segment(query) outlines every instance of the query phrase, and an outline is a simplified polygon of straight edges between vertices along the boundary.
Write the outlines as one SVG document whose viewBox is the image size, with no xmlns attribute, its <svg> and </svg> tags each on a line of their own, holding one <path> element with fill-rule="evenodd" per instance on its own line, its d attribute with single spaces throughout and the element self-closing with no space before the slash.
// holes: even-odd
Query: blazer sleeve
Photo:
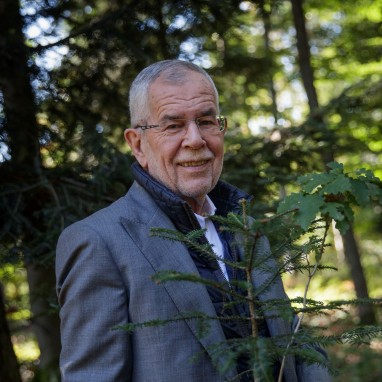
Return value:
<svg viewBox="0 0 382 382">
<path fill-rule="evenodd" d="M 56 262 L 57 291 L 60 307 L 62 349 L 60 359 L 62 382 L 78 382 L 89 381 L 106 382 L 131 381 L 131 346 L 128 334 L 122 330 L 112 330 L 115 326 L 127 323 L 128 319 L 127 293 L 121 276 L 108 248 L 106 240 L 101 233 L 81 222 L 68 227 L 60 236 L 57 247 Z"/>
</svg>

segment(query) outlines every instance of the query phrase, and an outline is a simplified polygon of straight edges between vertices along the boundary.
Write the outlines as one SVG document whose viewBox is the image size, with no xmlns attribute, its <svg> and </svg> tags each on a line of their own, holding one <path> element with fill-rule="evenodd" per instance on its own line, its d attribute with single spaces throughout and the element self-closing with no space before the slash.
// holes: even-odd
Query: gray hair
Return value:
<svg viewBox="0 0 382 382">
<path fill-rule="evenodd" d="M 149 87 L 161 74 L 165 75 L 165 80 L 171 83 L 178 84 L 184 83 L 185 79 L 185 75 L 187 71 L 192 71 L 200 73 L 209 81 L 214 92 L 217 109 L 218 109 L 218 93 L 215 85 L 212 79 L 206 71 L 193 63 L 174 59 L 175 60 L 165 60 L 157 62 L 147 67 L 140 72 L 132 83 L 129 93 L 129 107 L 130 111 L 131 127 L 134 127 L 143 122 L 148 120 L 150 111 L 149 106 Z"/>
</svg>

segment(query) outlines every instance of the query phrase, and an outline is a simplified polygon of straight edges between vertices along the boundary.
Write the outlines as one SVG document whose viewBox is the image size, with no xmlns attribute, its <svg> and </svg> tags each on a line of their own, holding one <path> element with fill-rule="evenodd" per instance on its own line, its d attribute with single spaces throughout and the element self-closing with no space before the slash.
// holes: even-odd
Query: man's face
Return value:
<svg viewBox="0 0 382 382">
<path fill-rule="evenodd" d="M 146 124 L 157 124 L 174 118 L 190 120 L 187 130 L 181 137 L 170 137 L 160 129 L 154 127 L 141 132 L 135 129 L 126 129 L 125 136 L 141 166 L 152 176 L 188 202 L 195 212 L 199 212 L 207 193 L 216 185 L 222 170 L 224 151 L 224 131 L 217 134 L 201 134 L 193 119 L 207 115 L 217 115 L 217 110 L 214 92 L 208 80 L 202 75 L 196 72 L 188 71 L 184 83 L 180 84 L 172 84 L 163 81 L 160 77 L 153 82 L 149 89 L 150 111 L 150 117 Z"/>
</svg>

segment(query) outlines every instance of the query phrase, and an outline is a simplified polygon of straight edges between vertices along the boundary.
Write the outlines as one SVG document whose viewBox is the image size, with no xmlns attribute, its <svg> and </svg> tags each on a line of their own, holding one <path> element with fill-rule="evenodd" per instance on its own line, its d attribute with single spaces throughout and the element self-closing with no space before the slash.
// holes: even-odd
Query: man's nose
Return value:
<svg viewBox="0 0 382 382">
<path fill-rule="evenodd" d="M 202 146 L 206 143 L 196 122 L 197 121 L 191 120 L 188 124 L 186 134 L 183 140 L 184 144 L 191 147 L 196 148 L 198 148 Z"/>
</svg>

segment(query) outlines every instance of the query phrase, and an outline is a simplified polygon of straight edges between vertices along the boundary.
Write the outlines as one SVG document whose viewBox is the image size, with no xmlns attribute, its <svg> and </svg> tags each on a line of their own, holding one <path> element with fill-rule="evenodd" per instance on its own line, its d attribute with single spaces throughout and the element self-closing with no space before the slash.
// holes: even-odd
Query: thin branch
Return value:
<svg viewBox="0 0 382 382">
<path fill-rule="evenodd" d="M 69 44 L 70 40 L 81 35 L 87 35 L 96 29 L 101 27 L 108 22 L 119 16 L 121 16 L 129 10 L 126 5 L 121 7 L 116 11 L 112 12 L 105 15 L 97 20 L 93 20 L 87 24 L 75 30 L 69 35 L 55 42 L 45 45 L 39 45 L 35 47 L 30 48 L 32 53 L 39 53 L 45 50 L 58 46 L 66 44 L 71 45 Z M 131 18 L 131 14 L 129 17 Z"/>
<path fill-rule="evenodd" d="M 322 239 L 321 246 L 319 252 L 319 256 L 313 268 L 311 268 L 309 263 L 309 259 L 307 258 L 308 267 L 309 271 L 307 283 L 306 282 L 303 298 L 303 309 L 307 309 L 307 296 L 309 288 L 311 281 L 317 270 L 324 250 L 325 248 L 325 244 L 327 236 L 330 226 L 330 219 L 327 219 L 326 222 L 324 234 Z M 278 378 L 278 382 L 282 382 L 283 378 L 283 372 L 285 368 L 286 356 L 290 347 L 293 343 L 295 337 L 301 326 L 305 314 L 306 313 L 302 312 L 299 317 L 295 328 L 292 334 L 290 341 L 286 347 L 282 361 Z"/>
</svg>

